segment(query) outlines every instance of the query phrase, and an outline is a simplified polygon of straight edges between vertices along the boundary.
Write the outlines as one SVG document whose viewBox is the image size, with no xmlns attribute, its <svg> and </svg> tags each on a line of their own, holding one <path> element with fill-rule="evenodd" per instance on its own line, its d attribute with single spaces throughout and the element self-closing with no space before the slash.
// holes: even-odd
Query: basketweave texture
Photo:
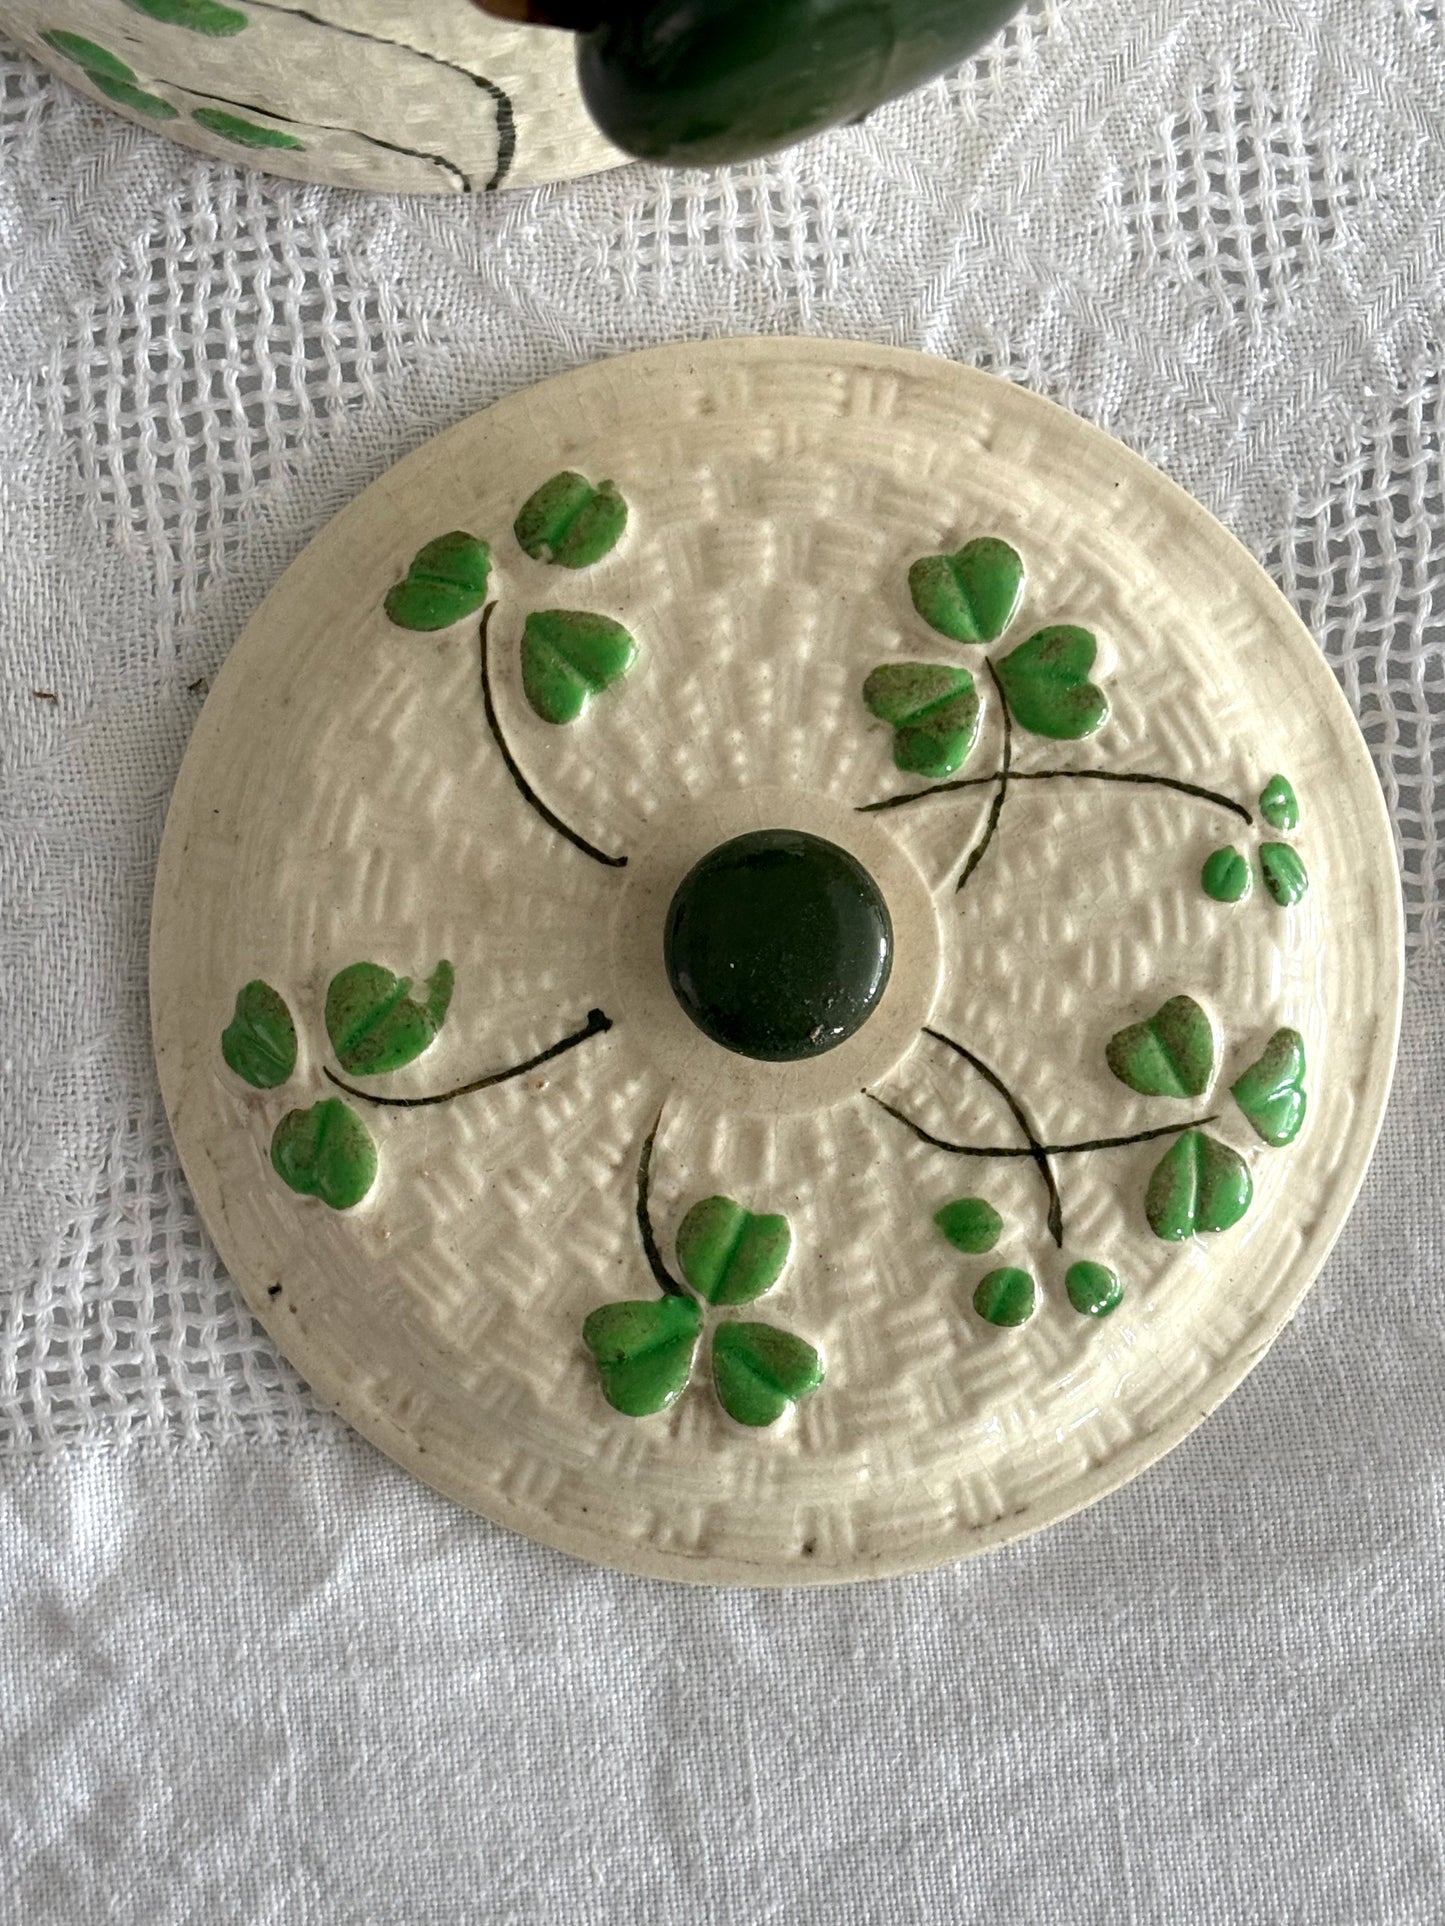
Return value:
<svg viewBox="0 0 1445 1926">
<path fill-rule="evenodd" d="M 293 1434 L 327 1422 L 226 1288 L 186 1195 L 155 1094 L 145 1023 L 144 958 L 149 885 L 166 798 L 206 680 L 285 562 L 362 484 L 436 428 L 530 380 L 635 345 L 718 333 L 795 331 L 890 340 L 970 361 L 1045 393 L 1120 436 L 1188 488 L 1259 554 L 1323 645 L 1363 723 L 1396 824 L 1416 970 L 1439 971 L 1445 653 L 1439 633 L 1445 149 L 1428 135 L 1445 82 L 1439 13 L 1421 0 L 1349 12 L 1317 0 L 1280 8 L 1097 2 L 1027 10 L 985 59 L 855 129 L 716 177 L 628 168 L 578 184 L 484 201 L 388 201 L 274 182 L 189 158 L 77 96 L 17 54 L 0 68 L 0 219 L 6 239 L 0 417 L 6 560 L 0 588 L 5 748 L 0 933 L 6 980 L 3 1253 L 9 1289 L 0 1312 L 0 1435 L 12 1453 L 170 1433 L 193 1438 Z"/>
</svg>

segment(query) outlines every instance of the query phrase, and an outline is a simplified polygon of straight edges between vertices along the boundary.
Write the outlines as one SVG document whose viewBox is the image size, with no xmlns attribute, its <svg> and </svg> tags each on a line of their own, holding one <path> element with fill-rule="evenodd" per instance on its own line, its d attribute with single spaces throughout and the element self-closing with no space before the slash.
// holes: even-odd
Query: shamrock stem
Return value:
<svg viewBox="0 0 1445 1926">
<path fill-rule="evenodd" d="M 520 1076 L 569 1051 L 592 1037 L 605 1033 L 613 1027 L 611 1019 L 599 1008 L 589 1011 L 585 1025 L 529 1058 L 509 1068 L 489 1074 L 437 1094 L 411 1097 L 384 1096 L 360 1089 L 345 1081 L 327 1066 L 323 1066 L 325 1076 L 338 1088 L 369 1103 L 383 1107 L 414 1108 L 436 1105 L 498 1085 Z"/>
<path fill-rule="evenodd" d="M 1024 1106 L 997 1074 L 975 1054 L 960 1043 L 935 1029 L 925 1026 L 924 1034 L 943 1044 L 962 1058 L 1004 1099 L 1027 1142 L 1027 1151 L 1039 1169 L 1049 1200 L 1047 1227 L 1057 1246 L 1062 1248 L 1064 1232 L 1061 1198 L 1047 1151 L 1040 1139 Z"/>
<path fill-rule="evenodd" d="M 923 1144 L 949 1154 L 982 1159 L 1014 1159 L 1034 1156 L 1031 1146 L 969 1145 L 943 1139 L 930 1132 L 901 1110 L 872 1092 L 864 1091 L 864 1095 L 905 1127 Z M 1218 1112 L 1201 1118 L 1159 1126 L 1130 1134 L 1062 1143 L 1042 1143 L 1039 1148 L 1050 1157 L 1130 1146 L 1202 1128 L 1216 1121 Z"/>
<path fill-rule="evenodd" d="M 488 637 L 490 622 L 496 606 L 494 601 L 483 610 L 480 628 L 480 666 L 481 686 L 487 723 L 508 771 L 523 798 L 549 826 L 583 853 L 604 866 L 616 868 L 627 866 L 627 855 L 610 855 L 594 845 L 560 819 L 537 795 L 522 772 L 503 735 L 493 697 L 489 672 Z"/>
<path fill-rule="evenodd" d="M 249 0 L 250 9 L 284 13 L 332 32 L 393 49 L 398 53 L 452 71 L 489 96 L 496 108 L 497 150 L 492 174 L 485 184 L 486 192 L 494 191 L 501 185 L 514 161 L 516 149 L 516 129 L 513 103 L 503 89 L 490 79 L 441 56 L 404 42 L 373 34 L 353 26 L 343 26 L 337 21 L 289 4 L 278 4 L 278 0 Z"/>
<path fill-rule="evenodd" d="M 999 700 L 1003 725 L 1003 744 L 1001 765 L 996 774 L 997 787 L 982 837 L 969 855 L 956 887 L 956 894 L 963 891 L 989 848 L 997 832 L 1010 781 L 1012 758 L 1012 717 L 1006 694 L 992 663 L 989 659 L 985 663 Z"/>
<path fill-rule="evenodd" d="M 1164 775 L 1089 769 L 1050 768 L 1039 770 L 1010 770 L 1010 782 L 1067 781 L 1101 782 L 1164 788 L 1232 812 L 1247 824 L 1253 825 L 1253 816 L 1248 808 L 1228 796 L 1196 784 Z M 856 807 L 856 813 L 880 813 L 953 792 L 999 783 L 1004 771 L 996 770 L 988 775 L 952 780 L 921 789 L 890 796 Z"/>
<path fill-rule="evenodd" d="M 656 1140 L 664 1111 L 660 1107 L 655 1121 L 643 1144 L 638 1167 L 636 1213 L 640 1237 L 650 1270 L 665 1295 L 687 1298 L 688 1294 L 679 1280 L 670 1273 L 663 1261 L 652 1225 L 649 1203 L 651 1165 Z"/>
</svg>

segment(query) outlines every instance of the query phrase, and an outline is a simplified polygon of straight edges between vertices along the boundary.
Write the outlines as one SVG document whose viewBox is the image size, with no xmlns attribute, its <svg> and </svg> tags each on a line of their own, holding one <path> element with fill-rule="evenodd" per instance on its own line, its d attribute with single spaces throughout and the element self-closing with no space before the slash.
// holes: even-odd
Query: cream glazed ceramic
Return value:
<svg viewBox="0 0 1445 1926">
<path fill-rule="evenodd" d="M 1102 1496 L 1181 1440 L 1257 1362 L 1320 1268 L 1361 1181 L 1389 1089 L 1401 987 L 1400 903 L 1388 821 L 1363 742 L 1323 659 L 1260 569 L 1194 502 L 1103 434 L 1016 387 L 923 355 L 815 342 L 747 341 L 673 348 L 597 364 L 512 397 L 430 442 L 367 490 L 298 559 L 242 635 L 205 705 L 176 788 L 157 877 L 152 958 L 154 1032 L 166 1105 L 200 1210 L 250 1306 L 317 1390 L 379 1447 L 445 1493 L 554 1547 L 643 1573 L 714 1582 L 827 1582 L 931 1566 L 1036 1529 Z M 852 1035 L 799 1061 L 746 1056 L 703 1033 L 668 974 L 663 934 L 681 882 L 707 853 L 752 830 L 800 830 L 857 859 L 888 907 L 892 972 Z"/>
<path fill-rule="evenodd" d="M 307 8 L 285 0 L 0 0 L 0 29 L 72 83 L 140 123 L 200 150 L 301 180 L 408 194 L 477 191 L 569 179 L 615 165 L 626 158 L 599 134 L 583 106 L 575 78 L 574 36 L 500 22 L 466 0 L 323 0 Z"/>
</svg>

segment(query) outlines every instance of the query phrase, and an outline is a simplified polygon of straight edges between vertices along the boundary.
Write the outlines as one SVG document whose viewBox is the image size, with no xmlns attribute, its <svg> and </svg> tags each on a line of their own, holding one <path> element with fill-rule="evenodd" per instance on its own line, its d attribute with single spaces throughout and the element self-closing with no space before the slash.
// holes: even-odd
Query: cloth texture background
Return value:
<svg viewBox="0 0 1445 1926">
<path fill-rule="evenodd" d="M 81 100 L 29 61 L 0 49 L 0 1916 L 0 1922 L 245 1922 L 820 1921 L 1438 1921 L 1445 1916 L 1445 1325 L 1445 956 L 1441 782 L 1445 777 L 1445 17 L 1425 0 L 1037 0 L 981 61 L 847 131 L 768 161 L 707 176 L 640 169 L 487 201 L 389 201 L 280 183 L 201 160 Z M 165 804 L 206 684 L 260 597 L 327 518 L 422 438 L 530 381 L 630 347 L 754 331 L 870 338 L 967 360 L 1060 400 L 1158 463 L 1252 547 L 1317 636 L 1361 721 L 1392 810 L 1405 882 L 1411 977 L 1397 1090 L 1363 1199 L 1321 1281 L 1271 1355 L 1197 1436 L 1121 1494 L 1033 1541 L 929 1577 L 822 1594 L 702 1593 L 599 1573 L 517 1540 L 416 1487 L 322 1410 L 240 1305 L 194 1213 L 159 1106 L 146 1023 L 149 890 Z"/>
</svg>

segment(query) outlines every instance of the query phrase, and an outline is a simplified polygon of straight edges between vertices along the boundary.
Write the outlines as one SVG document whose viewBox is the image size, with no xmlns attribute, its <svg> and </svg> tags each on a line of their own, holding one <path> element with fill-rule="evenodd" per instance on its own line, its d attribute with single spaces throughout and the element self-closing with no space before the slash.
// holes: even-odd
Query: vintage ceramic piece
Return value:
<svg viewBox="0 0 1445 1926">
<path fill-rule="evenodd" d="M 286 0 L 0 0 L 0 29 L 70 82 L 141 123 L 202 151 L 302 180 L 406 193 L 477 191 L 568 179 L 614 165 L 625 157 L 600 134 L 580 98 L 572 37 L 495 20 L 467 0 L 328 0 L 305 8 Z"/>
<path fill-rule="evenodd" d="M 208 699 L 178 784 L 157 876 L 153 1014 L 163 1091 L 198 1204 L 248 1302 L 319 1391 L 382 1448 L 443 1491 L 555 1546 L 639 1571 L 707 1580 L 831 1580 L 926 1566 L 1034 1529 L 1100 1496 L 1181 1439 L 1257 1361 L 1323 1262 L 1364 1172 L 1391 1076 L 1400 990 L 1400 902 L 1386 814 L 1363 743 L 1324 661 L 1258 567 L 1193 502 L 1105 436 L 1016 388 L 934 359 L 864 347 L 770 340 L 680 348 L 606 362 L 511 398 L 427 445 L 372 487 L 311 544 L 248 627 Z"/>
</svg>

